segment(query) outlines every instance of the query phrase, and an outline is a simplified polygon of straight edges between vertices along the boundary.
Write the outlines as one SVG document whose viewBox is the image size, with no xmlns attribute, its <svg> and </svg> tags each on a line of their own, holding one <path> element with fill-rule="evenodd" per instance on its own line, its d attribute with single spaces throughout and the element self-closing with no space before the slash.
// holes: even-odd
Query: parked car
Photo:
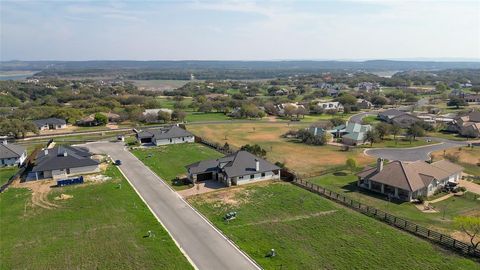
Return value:
<svg viewBox="0 0 480 270">
<path fill-rule="evenodd" d="M 116 160 L 115 163 L 115 165 L 120 166 L 118 165 L 122 165 L 122 164 L 121 160 Z"/>
</svg>

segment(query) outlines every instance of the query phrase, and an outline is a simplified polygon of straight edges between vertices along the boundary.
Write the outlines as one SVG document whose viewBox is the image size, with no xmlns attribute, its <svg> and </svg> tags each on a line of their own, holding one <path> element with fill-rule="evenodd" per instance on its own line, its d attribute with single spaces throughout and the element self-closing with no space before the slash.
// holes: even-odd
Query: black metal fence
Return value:
<svg viewBox="0 0 480 270">
<path fill-rule="evenodd" d="M 388 224 L 413 234 L 430 240 L 444 247 L 458 252 L 464 254 L 475 257 L 480 258 L 480 249 L 474 249 L 471 245 L 455 239 L 449 236 L 426 228 L 399 217 L 393 215 L 386 212 L 354 200 L 335 192 L 310 182 L 296 178 L 293 181 L 294 184 L 312 192 L 321 195 L 325 197 L 371 217 L 375 218 Z"/>
<path fill-rule="evenodd" d="M 221 153 L 226 155 L 230 154 L 234 152 L 234 149 L 231 149 L 230 147 L 227 149 L 223 146 L 217 143 L 211 142 L 203 139 L 203 138 L 195 136 L 195 142 L 202 144 L 215 150 Z"/>
</svg>

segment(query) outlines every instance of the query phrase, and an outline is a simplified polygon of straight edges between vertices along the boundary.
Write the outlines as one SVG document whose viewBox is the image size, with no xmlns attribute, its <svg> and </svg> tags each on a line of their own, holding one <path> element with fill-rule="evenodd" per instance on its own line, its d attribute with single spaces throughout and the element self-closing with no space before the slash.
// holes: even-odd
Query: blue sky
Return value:
<svg viewBox="0 0 480 270">
<path fill-rule="evenodd" d="M 480 0 L 460 1 L 436 1 L 432 0 L 414 1 L 375 0 L 325 1 L 108 1 L 14 1 L 0 0 L 0 60 L 176 60 L 261 60 L 284 59 L 373 59 L 450 58 L 480 59 Z"/>
</svg>

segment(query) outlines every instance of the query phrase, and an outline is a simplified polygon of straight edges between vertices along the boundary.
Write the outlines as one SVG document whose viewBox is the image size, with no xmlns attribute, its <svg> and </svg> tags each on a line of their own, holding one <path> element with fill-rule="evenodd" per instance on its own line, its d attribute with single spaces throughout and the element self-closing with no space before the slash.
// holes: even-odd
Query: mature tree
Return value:
<svg viewBox="0 0 480 270">
<path fill-rule="evenodd" d="M 380 139 L 383 140 L 385 136 L 389 135 L 390 133 L 391 127 L 392 126 L 388 124 L 383 122 L 379 122 L 375 127 L 375 130 L 377 133 Z"/>
<path fill-rule="evenodd" d="M 476 85 L 478 86 L 474 86 L 470 89 L 478 95 L 480 92 L 480 85 Z"/>
<path fill-rule="evenodd" d="M 345 120 L 344 120 L 341 118 L 337 118 L 339 117 L 330 119 L 331 124 L 335 127 L 335 126 L 339 126 L 340 125 L 345 124 Z"/>
<path fill-rule="evenodd" d="M 407 129 L 407 134 L 410 138 L 411 139 L 416 140 L 417 136 L 418 137 L 424 136 L 425 132 L 425 130 L 419 125 L 415 123 Z"/>
<path fill-rule="evenodd" d="M 257 156 L 264 157 L 265 157 L 267 153 L 265 149 L 264 149 L 260 146 L 258 144 L 252 145 L 247 144 L 247 145 L 242 146 L 240 150 L 244 150 L 249 152 Z"/>
<path fill-rule="evenodd" d="M 16 119 L 0 119 L 0 134 L 5 135 L 12 135 L 17 138 L 24 137 L 25 137 L 28 132 L 32 132 L 38 134 L 39 132 L 37 127 L 30 121 L 23 121 Z"/>
<path fill-rule="evenodd" d="M 343 94 L 337 98 L 335 100 L 339 102 L 343 105 L 356 105 L 357 101 L 357 98 L 350 94 L 346 94 L 348 93 L 344 94 Z"/>
<path fill-rule="evenodd" d="M 397 125 L 393 124 L 395 125 L 391 125 L 390 129 L 390 133 L 394 136 L 395 143 L 397 143 L 396 137 L 400 134 L 401 130 L 401 127 Z"/>
<path fill-rule="evenodd" d="M 357 167 L 357 163 L 355 159 L 351 158 L 348 158 L 346 161 L 346 167 L 352 172 L 350 173 L 354 173 Z"/>
<path fill-rule="evenodd" d="M 369 142 L 372 147 L 374 145 L 372 144 L 379 141 L 379 136 L 375 130 L 369 130 L 365 135 L 364 141 L 367 142 Z"/>
<path fill-rule="evenodd" d="M 473 249 L 475 249 L 479 246 L 480 242 L 480 217 L 474 216 L 459 216 L 454 218 L 454 222 L 455 226 L 469 236 L 471 245 Z"/>
<path fill-rule="evenodd" d="M 108 122 L 108 117 L 105 115 L 101 113 L 96 113 L 94 117 L 95 122 L 99 125 L 106 125 Z"/>
<path fill-rule="evenodd" d="M 381 96 L 377 96 L 379 95 L 375 96 L 374 96 L 371 101 L 375 106 L 381 107 L 387 104 L 388 102 L 388 101 L 385 97 Z"/>
<path fill-rule="evenodd" d="M 163 121 L 165 123 L 169 122 L 170 121 L 172 116 L 169 112 L 165 111 L 159 111 L 158 114 L 158 120 Z"/>
<path fill-rule="evenodd" d="M 435 87 L 436 91 L 441 92 L 446 92 L 444 91 L 448 90 L 448 86 L 444 83 L 442 82 L 438 82 L 440 83 L 437 83 Z"/>
<path fill-rule="evenodd" d="M 328 138 L 326 133 L 318 135 L 315 135 L 311 132 L 305 129 L 299 129 L 297 133 L 297 138 L 304 143 L 311 145 L 323 145 L 327 143 L 328 142 Z"/>
<path fill-rule="evenodd" d="M 447 104 L 447 106 L 453 106 L 457 108 L 455 109 L 459 109 L 460 106 L 465 106 L 469 105 L 465 102 L 465 100 L 459 97 L 451 97 Z"/>
<path fill-rule="evenodd" d="M 206 102 L 200 104 L 198 110 L 200 112 L 205 112 L 203 113 L 211 112 L 213 108 L 213 106 L 211 102 L 210 101 L 206 101 Z"/>
<path fill-rule="evenodd" d="M 183 110 L 187 107 L 185 103 L 180 101 L 178 101 L 173 104 L 173 108 L 177 110 Z"/>
<path fill-rule="evenodd" d="M 302 106 L 299 106 L 295 111 L 296 117 L 299 118 L 301 117 L 299 116 L 305 117 L 303 116 L 308 114 L 308 110 Z"/>
<path fill-rule="evenodd" d="M 284 111 L 284 115 L 289 118 L 290 118 L 294 115 L 297 108 L 295 106 L 288 104 L 290 105 L 285 106 Z"/>
<path fill-rule="evenodd" d="M 186 117 L 187 114 L 185 112 L 177 110 L 174 110 L 171 116 L 171 118 L 180 122 L 183 122 Z"/>
</svg>

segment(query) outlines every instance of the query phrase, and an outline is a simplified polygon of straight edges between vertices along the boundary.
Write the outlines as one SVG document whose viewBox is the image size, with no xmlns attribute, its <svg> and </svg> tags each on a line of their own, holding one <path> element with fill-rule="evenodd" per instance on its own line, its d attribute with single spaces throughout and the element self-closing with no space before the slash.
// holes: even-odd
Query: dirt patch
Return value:
<svg viewBox="0 0 480 270">
<path fill-rule="evenodd" d="M 46 209 L 51 209 L 61 207 L 54 203 L 53 203 L 48 200 L 48 194 L 50 191 L 52 186 L 53 186 L 57 183 L 53 180 L 41 180 L 37 181 L 33 181 L 21 183 L 17 181 L 14 182 L 13 187 L 20 188 L 26 188 L 32 191 L 31 203 L 33 206 L 40 207 Z"/>
<path fill-rule="evenodd" d="M 111 129 L 118 129 L 118 125 L 116 124 L 110 124 L 110 123 L 106 125 L 106 128 Z"/>
<path fill-rule="evenodd" d="M 55 197 L 54 200 L 67 200 L 73 198 L 73 195 L 63 194 L 63 193 L 60 195 Z"/>
<path fill-rule="evenodd" d="M 108 181 L 112 179 L 113 178 L 105 175 L 99 174 L 95 174 L 93 175 L 88 175 L 84 177 L 84 180 L 87 182 L 103 182 Z"/>
<path fill-rule="evenodd" d="M 424 213 L 438 213 L 438 211 L 433 207 L 427 203 L 428 204 L 414 204 L 417 209 Z"/>
</svg>

